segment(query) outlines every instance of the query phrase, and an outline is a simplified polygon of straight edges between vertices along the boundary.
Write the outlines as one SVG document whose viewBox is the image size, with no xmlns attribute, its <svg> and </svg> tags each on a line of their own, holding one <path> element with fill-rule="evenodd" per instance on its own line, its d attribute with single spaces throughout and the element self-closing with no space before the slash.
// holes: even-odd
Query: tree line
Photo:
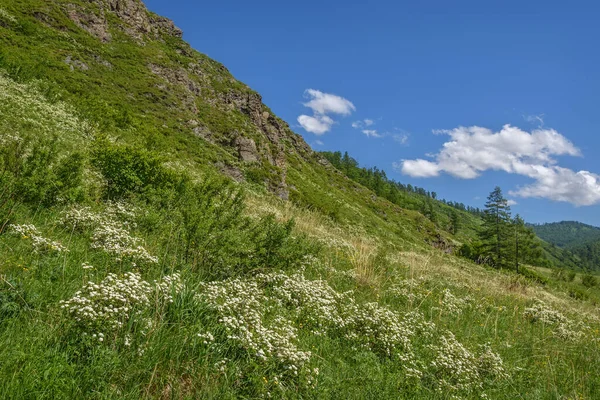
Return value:
<svg viewBox="0 0 600 400">
<path fill-rule="evenodd" d="M 507 199 L 503 196 L 501 188 L 497 186 L 488 196 L 483 213 L 483 222 L 478 237 L 478 241 L 463 245 L 460 250 L 460 254 L 475 261 L 488 264 L 498 268 L 514 268 L 518 273 L 520 265 L 527 263 L 536 264 L 540 262 L 542 257 L 542 249 L 533 229 L 525 224 L 524 220 L 518 214 L 513 217 Z"/>
</svg>

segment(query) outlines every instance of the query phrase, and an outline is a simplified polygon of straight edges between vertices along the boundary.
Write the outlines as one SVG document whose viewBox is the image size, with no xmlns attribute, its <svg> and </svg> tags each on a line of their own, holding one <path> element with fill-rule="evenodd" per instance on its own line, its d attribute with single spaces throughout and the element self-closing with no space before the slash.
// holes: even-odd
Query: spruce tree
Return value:
<svg viewBox="0 0 600 400">
<path fill-rule="evenodd" d="M 515 263 L 515 267 L 517 274 L 519 271 L 519 265 L 523 263 L 534 263 L 540 258 L 542 253 L 540 243 L 536 240 L 536 236 L 532 228 L 526 226 L 524 220 L 517 214 L 513 220 L 514 234 L 514 243 L 515 253 L 514 257 Z"/>
<path fill-rule="evenodd" d="M 506 266 L 511 258 L 514 248 L 509 238 L 511 238 L 510 228 L 512 224 L 510 208 L 507 201 L 503 196 L 501 188 L 497 186 L 489 195 L 486 203 L 483 218 L 484 221 L 480 232 L 480 236 L 483 246 L 483 255 L 497 268 Z"/>
</svg>

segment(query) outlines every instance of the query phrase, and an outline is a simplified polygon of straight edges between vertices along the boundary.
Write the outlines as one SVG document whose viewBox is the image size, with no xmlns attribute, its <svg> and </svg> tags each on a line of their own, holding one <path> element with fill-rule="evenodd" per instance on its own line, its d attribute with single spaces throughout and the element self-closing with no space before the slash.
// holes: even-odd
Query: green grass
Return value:
<svg viewBox="0 0 600 400">
<path fill-rule="evenodd" d="M 191 57 L 176 52 L 187 47 L 178 38 L 148 39 L 144 47 L 112 25 L 113 41 L 105 45 L 75 26 L 55 2 L 3 0 L 0 7 L 16 20 L 0 23 L 1 66 L 0 139 L 2 143 L 0 189 L 0 397 L 20 399 L 100 398 L 307 398 L 392 399 L 403 398 L 592 399 L 600 397 L 599 288 L 583 286 L 580 274 L 569 282 L 547 268 L 531 267 L 528 275 L 490 269 L 432 248 L 429 244 L 440 239 L 453 246 L 468 241 L 477 224 L 473 218 L 456 237 L 440 229 L 419 212 L 394 205 L 318 161 L 319 157 L 294 146 L 295 134 L 285 130 L 285 169 L 274 167 L 265 159 L 254 165 L 244 165 L 226 139 L 233 129 L 267 146 L 275 146 L 247 114 L 221 103 L 218 97 L 229 92 L 254 93 L 233 78 L 221 65 L 196 52 Z M 147 282 L 148 301 L 130 301 L 131 310 L 117 314 L 122 326 L 113 328 L 109 320 L 81 322 L 60 306 L 90 282 L 100 283 L 113 273 L 120 280 L 133 271 Z M 193 98 L 200 112 L 196 116 L 183 102 L 189 95 L 182 86 L 156 87 L 164 83 L 146 67 L 150 63 L 176 69 L 192 61 L 204 70 L 203 96 Z M 7 143 L 18 143 L 24 137 L 46 152 L 54 142 L 58 154 L 47 163 L 36 162 L 25 177 L 18 172 L 27 165 L 29 150 L 18 156 Z M 66 212 L 84 207 L 99 218 L 83 226 L 63 222 Z M 249 181 L 236 184 L 215 174 L 222 163 L 241 169 Z M 291 201 L 282 201 L 266 189 L 285 172 Z M 154 282 L 178 272 L 185 287 L 161 293 Z M 186 123 L 193 118 L 211 129 L 214 141 L 194 137 Z M 81 166 L 67 180 L 60 167 L 73 153 L 81 156 Z M 68 54 L 92 66 L 88 71 L 72 70 L 63 62 Z M 38 233 L 17 234 L 11 225 L 34 224 Z M 51 27 L 35 19 L 34 10 L 53 17 Z M 42 243 L 60 242 L 69 252 L 51 251 Z M 95 63 L 95 55 L 111 63 L 112 69 Z M 121 201 L 131 213 L 116 210 L 113 201 Z M 117 247 L 98 240 L 106 237 L 121 241 Z M 545 315 L 532 317 L 534 308 Z M 103 332 L 103 341 L 91 337 Z"/>
</svg>

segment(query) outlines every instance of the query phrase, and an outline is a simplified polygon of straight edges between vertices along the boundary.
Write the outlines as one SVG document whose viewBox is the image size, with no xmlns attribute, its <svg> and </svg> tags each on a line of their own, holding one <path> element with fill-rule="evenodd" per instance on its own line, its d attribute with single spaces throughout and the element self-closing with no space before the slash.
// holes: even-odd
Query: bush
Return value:
<svg viewBox="0 0 600 400">
<path fill-rule="evenodd" d="M 581 276 L 581 283 L 586 287 L 590 288 L 596 286 L 598 282 L 596 276 L 595 276 L 590 273 L 587 273 Z"/>
<path fill-rule="evenodd" d="M 10 137 L 0 141 L 0 187 L 0 229 L 10 217 L 17 203 L 26 203 L 34 205 L 52 206 L 58 201 L 77 201 L 82 199 L 83 195 L 82 181 L 84 161 L 83 155 L 79 153 L 73 153 L 59 160 L 57 148 L 57 139 L 22 137 Z"/>
<path fill-rule="evenodd" d="M 523 266 L 521 266 L 519 270 L 520 274 L 527 278 L 529 280 L 545 285 L 549 283 L 548 279 L 537 272 L 533 270 L 527 268 Z"/>
<path fill-rule="evenodd" d="M 146 150 L 137 147 L 125 145 L 116 145 L 101 137 L 94 142 L 91 154 L 92 163 L 102 174 L 106 181 L 106 194 L 108 198 L 118 198 L 133 193 L 144 193 L 160 191 L 173 189 L 177 184 L 179 179 L 176 173 L 164 167 L 163 162 L 158 156 Z"/>
</svg>

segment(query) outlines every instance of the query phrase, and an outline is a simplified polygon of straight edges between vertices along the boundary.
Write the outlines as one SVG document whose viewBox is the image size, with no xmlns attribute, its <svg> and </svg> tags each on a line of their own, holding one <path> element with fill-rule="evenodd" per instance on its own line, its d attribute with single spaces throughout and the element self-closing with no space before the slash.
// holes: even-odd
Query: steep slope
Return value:
<svg viewBox="0 0 600 400">
<path fill-rule="evenodd" d="M 18 17 L 18 23 L 5 19 L 1 27 L 0 68 L 6 70 L 11 78 L 24 82 L 43 78 L 48 96 L 74 104 L 79 112 L 100 131 L 121 142 L 140 144 L 184 165 L 218 170 L 238 180 L 246 180 L 267 188 L 284 199 L 290 198 L 298 204 L 316 208 L 341 221 L 354 221 L 372 230 L 383 219 L 393 231 L 416 244 L 444 240 L 448 235 L 427 224 L 417 230 L 414 221 L 418 214 L 403 211 L 378 198 L 369 199 L 363 188 L 344 178 L 321 157 L 313 152 L 300 136 L 294 133 L 262 103 L 260 95 L 233 78 L 224 66 L 191 49 L 172 22 L 148 12 L 139 0 L 100 0 L 89 2 L 27 0 L 20 2 L 6 2 L 5 12 Z M 348 204 L 359 207 L 360 211 L 349 208 Z"/>
<path fill-rule="evenodd" d="M 138 0 L 0 0 L 0 398 L 56 399 L 61 398 L 324 398 L 373 399 L 422 398 L 598 398 L 600 394 L 599 291 L 591 278 L 574 275 L 567 281 L 540 267 L 526 276 L 482 266 L 450 254 L 453 246 L 471 238 L 478 219 L 459 210 L 468 223 L 455 235 L 449 233 L 447 215 L 433 222 L 414 207 L 400 207 L 344 175 L 313 151 L 262 103 L 259 95 L 232 77 L 223 66 L 190 48 L 172 22 L 147 11 Z M 448 205 L 432 201 L 434 211 L 451 212 Z M 406 201 L 415 205 L 423 199 L 409 194 Z"/>
</svg>

